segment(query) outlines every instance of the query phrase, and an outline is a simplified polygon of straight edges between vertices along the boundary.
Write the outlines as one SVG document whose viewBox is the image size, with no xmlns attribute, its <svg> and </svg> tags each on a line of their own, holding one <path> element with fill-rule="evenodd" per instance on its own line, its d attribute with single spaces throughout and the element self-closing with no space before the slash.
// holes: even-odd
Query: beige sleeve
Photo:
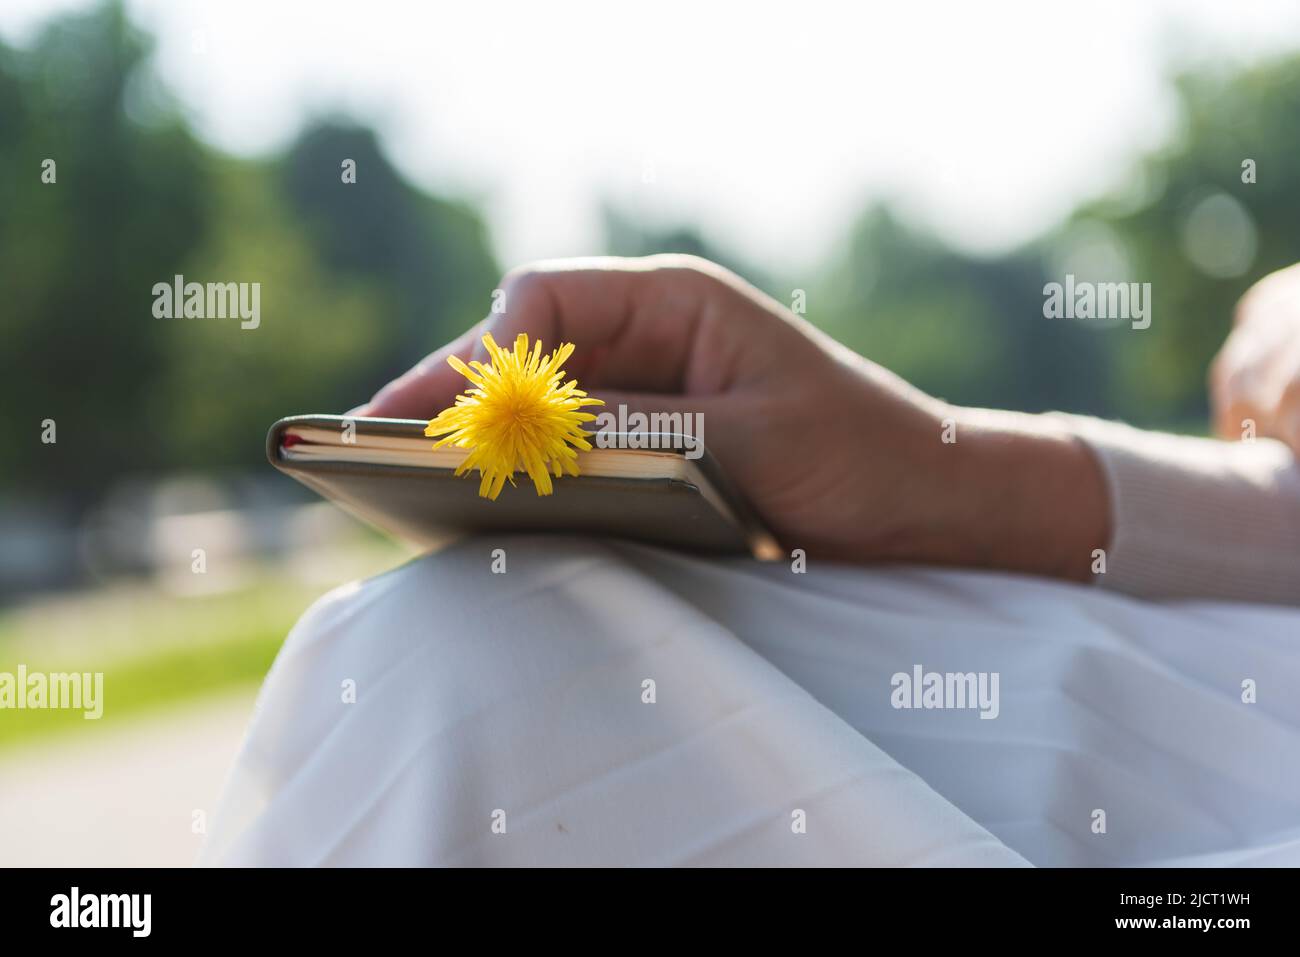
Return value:
<svg viewBox="0 0 1300 957">
<path fill-rule="evenodd" d="M 1300 605 L 1300 465 L 1287 447 L 1271 439 L 1229 442 L 1143 431 L 1119 423 L 1062 414 L 1052 414 L 1091 448 L 1103 468 L 1110 497 L 1113 535 L 1106 557 L 1106 571 L 1095 578 L 1104 587 L 1148 598 L 1211 598 Z"/>
</svg>

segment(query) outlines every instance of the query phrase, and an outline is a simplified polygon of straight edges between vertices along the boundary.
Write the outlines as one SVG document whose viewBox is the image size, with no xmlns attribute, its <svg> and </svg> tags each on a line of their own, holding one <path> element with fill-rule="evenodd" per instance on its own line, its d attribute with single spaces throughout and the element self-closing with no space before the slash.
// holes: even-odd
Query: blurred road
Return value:
<svg viewBox="0 0 1300 957">
<path fill-rule="evenodd" d="M 221 789 L 252 712 L 255 690 L 250 688 L 170 711 L 150 712 L 119 728 L 72 734 L 65 740 L 44 737 L 37 746 L 9 749 L 0 754 L 0 866 L 188 866 L 194 862 L 204 835 L 194 832 L 195 811 L 203 811 L 210 825 Z"/>
</svg>

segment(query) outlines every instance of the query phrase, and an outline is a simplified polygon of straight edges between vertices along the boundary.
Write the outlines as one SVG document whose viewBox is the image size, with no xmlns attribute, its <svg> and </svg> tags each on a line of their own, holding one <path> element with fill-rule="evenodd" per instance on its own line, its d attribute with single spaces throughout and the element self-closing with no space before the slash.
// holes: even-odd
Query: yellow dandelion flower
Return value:
<svg viewBox="0 0 1300 957">
<path fill-rule="evenodd" d="M 530 351 L 528 335 L 518 334 L 512 351 L 499 347 L 490 334 L 482 338 L 492 361 L 465 363 L 453 355 L 447 362 L 475 386 L 456 398 L 455 403 L 427 424 L 425 436 L 444 436 L 433 447 L 448 445 L 472 450 L 454 473 L 459 476 L 476 467 L 482 475 L 478 495 L 496 500 L 507 478 L 514 484 L 513 472 L 524 470 L 532 480 L 539 496 L 552 494 L 552 475 L 578 475 L 577 449 L 592 449 L 587 439 L 592 433 L 583 430 L 580 425 L 597 417 L 580 409 L 588 405 L 604 405 L 577 388 L 575 379 L 564 383 L 563 363 L 572 355 L 575 346 L 567 342 L 544 358 L 540 339 Z"/>
</svg>

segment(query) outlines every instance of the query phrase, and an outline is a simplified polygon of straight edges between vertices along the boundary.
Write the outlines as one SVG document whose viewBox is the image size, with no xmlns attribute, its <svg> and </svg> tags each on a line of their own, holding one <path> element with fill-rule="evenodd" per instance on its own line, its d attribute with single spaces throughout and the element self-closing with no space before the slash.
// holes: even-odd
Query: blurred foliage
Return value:
<svg viewBox="0 0 1300 957">
<path fill-rule="evenodd" d="M 98 479 L 83 463 L 100 462 L 109 474 L 133 465 L 161 465 L 166 461 L 150 443 L 130 441 L 131 434 L 155 435 L 159 430 L 146 414 L 170 359 L 158 324 L 148 322 L 151 284 L 179 270 L 206 230 L 204 152 L 178 120 L 144 131 L 126 119 L 123 107 L 130 77 L 149 47 L 114 5 L 91 15 L 58 20 L 26 51 L 0 51 L 0 164 L 14 174 L 0 177 L 0 279 L 4 295 L 0 324 L 5 359 L 0 380 L 0 480 L 85 496 L 93 494 Z M 57 446 L 40 445 L 40 422 L 48 417 L 63 425 Z M 43 185 L 39 178 L 44 157 L 57 159 L 57 185 Z"/>
<path fill-rule="evenodd" d="M 1208 365 L 1229 330 L 1235 302 L 1255 279 L 1300 259 L 1300 236 L 1290 215 L 1300 204 L 1300 179 L 1290 174 L 1289 161 L 1300 149 L 1300 58 L 1286 57 L 1236 74 L 1201 68 L 1174 78 L 1181 127 L 1173 142 L 1139 162 L 1112 194 L 1081 206 L 1059 229 L 1015 252 L 996 258 L 969 258 L 899 224 L 886 209 L 872 209 L 861 220 L 841 260 L 830 268 L 819 296 L 809 296 L 810 315 L 853 348 L 891 368 L 928 391 L 960 403 L 1038 411 L 1053 409 L 1123 418 L 1149 428 L 1202 428 L 1207 412 L 1205 380 Z M 1044 284 L 1064 281 L 1067 271 L 1080 279 L 1150 283 L 1153 307 L 1151 327 L 1043 318 Z M 1254 160 L 1257 182 L 1243 182 L 1243 161 Z M 1199 258 L 1191 248 L 1209 247 Z"/>
<path fill-rule="evenodd" d="M 1132 276 L 1152 283 L 1156 310 L 1151 329 L 1119 336 L 1110 352 L 1116 379 L 1115 411 L 1152 425 L 1204 416 L 1206 368 L 1229 330 L 1235 303 L 1251 284 L 1267 273 L 1300 260 L 1300 236 L 1291 212 L 1300 208 L 1300 181 L 1291 170 L 1291 158 L 1300 154 L 1300 58 L 1289 57 L 1237 74 L 1209 70 L 1181 75 L 1175 85 L 1182 112 L 1182 128 L 1176 140 L 1159 153 L 1143 158 L 1126 189 L 1079 210 L 1073 223 L 1098 223 L 1112 231 L 1130 260 Z M 1211 239 L 1244 251 L 1243 267 L 1236 276 L 1208 275 L 1187 253 L 1198 207 L 1217 197 L 1243 213 L 1243 222 L 1210 220 L 1203 224 Z M 1255 161 L 1257 182 L 1244 184 L 1242 164 L 1247 158 Z"/>
<path fill-rule="evenodd" d="M 1051 407 L 1094 414 L 1115 411 L 1106 402 L 1110 389 L 1106 336 L 1079 323 L 1043 319 L 1043 287 L 1046 280 L 1040 257 L 1032 250 L 994 259 L 968 258 L 899 223 L 886 209 L 876 208 L 861 218 L 841 261 L 832 266 L 821 290 L 809 293 L 809 316 L 850 347 L 904 376 L 925 391 L 962 404 L 1039 410 Z"/>
<path fill-rule="evenodd" d="M 0 336 L 3 342 L 0 391 L 0 491 L 56 497 L 80 512 L 118 477 L 128 474 L 257 464 L 266 429 L 278 416 L 307 411 L 343 411 L 368 396 L 379 383 L 486 314 L 498 272 L 481 218 L 465 206 L 432 198 L 407 184 L 381 153 L 372 132 L 330 119 L 310 125 L 284 155 L 251 162 L 221 155 L 197 141 L 149 72 L 149 40 L 131 25 L 117 2 L 52 21 L 27 50 L 0 48 L 0 167 L 28 174 L 0 176 Z M 236 320 L 155 319 L 152 287 L 179 274 L 190 282 L 261 282 L 260 327 L 243 331 Z M 57 422 L 57 444 L 39 442 L 44 419 Z M 41 183 L 42 160 L 56 159 L 56 183 Z M 343 159 L 357 161 L 356 183 L 342 182 Z"/>
<path fill-rule="evenodd" d="M 111 2 L 92 12 L 55 18 L 27 49 L 0 48 L 0 167 L 17 173 L 0 177 L 0 337 L 0 491 L 53 498 L 82 510 L 123 474 L 257 465 L 266 426 L 285 413 L 343 409 L 484 314 L 498 275 L 484 222 L 473 207 L 428 195 L 402 179 L 369 129 L 334 118 L 316 119 L 279 155 L 250 160 L 224 156 L 198 141 L 149 68 L 150 41 Z M 1300 191 L 1286 164 L 1300 149 L 1300 59 L 1283 59 L 1234 74 L 1202 69 L 1176 78 L 1182 125 L 1172 143 L 1140 161 L 1120 189 L 1085 206 L 1049 235 L 1001 257 L 970 257 L 902 221 L 886 205 L 865 210 L 839 254 L 811 281 L 785 284 L 748 268 L 689 229 L 655 231 L 615 211 L 606 212 L 607 251 L 633 255 L 659 251 L 692 252 L 722 261 L 789 303 L 794 284 L 808 289 L 808 319 L 927 390 L 957 402 L 1033 410 L 1053 408 L 1125 418 L 1152 427 L 1193 424 L 1205 414 L 1205 367 L 1227 331 L 1234 302 L 1247 285 L 1265 272 L 1300 259 L 1300 237 L 1289 221 Z M 1043 286 L 1068 272 L 1097 280 L 1151 282 L 1155 303 L 1150 330 L 1043 318 Z M 192 281 L 262 282 L 261 327 L 247 332 L 232 320 L 160 320 L 152 316 L 152 286 L 179 273 Z M 39 444 L 40 422 L 58 422 L 57 446 Z M 1258 184 L 1243 184 L 1240 163 L 1248 156 L 1258 163 Z M 57 159 L 57 186 L 39 182 L 45 157 Z M 341 183 L 342 159 L 357 161 L 357 183 Z M 1222 269 L 1204 264 L 1209 253 L 1241 260 Z"/>
</svg>

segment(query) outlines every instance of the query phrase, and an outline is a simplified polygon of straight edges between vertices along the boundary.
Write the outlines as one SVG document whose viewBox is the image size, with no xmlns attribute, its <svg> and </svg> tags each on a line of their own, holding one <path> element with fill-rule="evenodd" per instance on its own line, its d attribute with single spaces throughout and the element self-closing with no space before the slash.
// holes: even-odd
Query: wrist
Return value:
<svg viewBox="0 0 1300 957">
<path fill-rule="evenodd" d="M 1090 580 L 1094 549 L 1106 549 L 1110 535 L 1109 501 L 1104 476 L 1090 449 L 1066 428 L 1042 416 L 948 406 L 943 417 L 944 428 L 937 433 L 930 467 L 935 477 L 932 505 L 900 546 L 897 557 L 956 566 L 1000 569 L 1080 581 Z"/>
</svg>

